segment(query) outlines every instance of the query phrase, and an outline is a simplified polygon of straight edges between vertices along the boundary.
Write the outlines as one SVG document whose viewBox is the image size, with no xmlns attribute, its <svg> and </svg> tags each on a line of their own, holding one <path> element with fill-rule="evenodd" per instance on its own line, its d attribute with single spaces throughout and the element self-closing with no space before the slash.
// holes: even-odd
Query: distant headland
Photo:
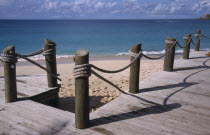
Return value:
<svg viewBox="0 0 210 135">
<path fill-rule="evenodd" d="M 205 19 L 206 21 L 206 19 L 209 20 L 210 20 L 210 14 L 206 14 L 204 17 L 200 17 L 199 19 L 204 20 Z"/>
</svg>

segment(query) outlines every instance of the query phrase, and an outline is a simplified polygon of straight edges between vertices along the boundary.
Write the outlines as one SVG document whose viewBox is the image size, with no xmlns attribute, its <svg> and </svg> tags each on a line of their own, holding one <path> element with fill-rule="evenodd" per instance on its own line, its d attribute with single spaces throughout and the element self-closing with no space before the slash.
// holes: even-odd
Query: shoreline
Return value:
<svg viewBox="0 0 210 135">
<path fill-rule="evenodd" d="M 118 60 L 130 60 L 130 55 L 124 55 L 120 56 L 94 56 L 89 58 L 90 63 L 92 61 L 102 61 L 111 60 L 109 61 Z M 70 57 L 65 57 L 55 59 L 57 60 L 57 64 L 70 64 L 74 63 L 74 56 L 68 56 Z M 27 61 L 18 61 L 18 63 L 16 63 L 16 66 L 34 66 L 34 65 Z M 45 64 L 45 60 L 43 59 L 39 59 L 37 60 L 33 60 L 36 62 L 44 66 Z M 182 54 L 175 54 L 175 59 L 181 58 L 182 56 Z M 160 54 L 158 55 L 149 55 L 149 56 L 153 57 L 157 57 L 162 55 Z M 3 63 L 1 61 L 0 63 L 0 67 L 3 67 Z M 149 60 L 147 59 L 143 57 L 142 56 L 141 60 Z M 163 58 L 159 59 L 161 60 L 165 59 Z"/>
</svg>

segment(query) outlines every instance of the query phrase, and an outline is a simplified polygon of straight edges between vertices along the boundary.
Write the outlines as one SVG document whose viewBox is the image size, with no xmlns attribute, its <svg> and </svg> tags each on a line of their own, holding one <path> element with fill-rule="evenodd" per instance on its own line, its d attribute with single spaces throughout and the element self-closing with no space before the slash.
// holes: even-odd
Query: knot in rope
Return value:
<svg viewBox="0 0 210 135">
<path fill-rule="evenodd" d="M 50 48 L 52 49 L 45 50 L 43 51 L 43 55 L 46 56 L 53 54 L 57 53 L 56 52 L 54 48 Z"/>
<path fill-rule="evenodd" d="M 16 56 L 15 55 L 2 54 L 0 55 L 0 59 L 2 62 L 13 63 L 17 63 L 18 61 Z"/>
<path fill-rule="evenodd" d="M 84 64 L 80 65 L 76 65 L 73 70 L 73 74 L 75 79 L 82 77 L 87 77 L 91 76 L 91 65 L 89 64 Z"/>
<path fill-rule="evenodd" d="M 196 38 L 198 35 L 200 38 L 201 34 L 195 34 Z"/>
<path fill-rule="evenodd" d="M 139 57 L 139 53 L 135 53 L 130 50 L 129 51 L 130 56 L 134 57 L 136 57 L 134 58 Z M 140 59 L 141 57 L 143 55 L 140 55 Z"/>
</svg>

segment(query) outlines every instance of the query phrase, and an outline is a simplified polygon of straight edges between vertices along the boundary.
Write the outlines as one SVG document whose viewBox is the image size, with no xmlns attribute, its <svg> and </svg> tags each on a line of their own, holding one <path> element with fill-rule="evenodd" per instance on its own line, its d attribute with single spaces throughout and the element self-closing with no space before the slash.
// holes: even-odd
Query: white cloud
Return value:
<svg viewBox="0 0 210 135">
<path fill-rule="evenodd" d="M 196 12 L 194 13 L 198 13 L 204 11 L 205 9 L 207 13 L 208 12 L 210 11 L 210 0 L 200 0 L 196 1 L 196 3 L 193 7 L 192 9 Z"/>
<path fill-rule="evenodd" d="M 9 5 L 9 0 L 0 0 L 0 6 L 5 6 Z"/>
<path fill-rule="evenodd" d="M 113 15 L 117 16 L 127 16 L 129 17 L 134 16 L 140 18 L 146 16 L 146 17 L 150 16 L 152 17 L 161 15 L 162 16 L 172 16 L 170 15 L 179 16 L 193 16 L 203 14 L 210 11 L 210 0 L 160 0 L 154 1 L 148 0 L 150 1 L 142 0 L 35 0 L 0 0 L 0 12 L 7 11 L 0 15 L 0 19 L 7 16 L 15 15 L 20 18 L 23 16 L 27 17 L 31 17 L 36 16 L 42 18 L 43 16 L 47 17 L 58 18 L 62 18 L 68 17 L 66 18 L 84 17 L 99 17 L 103 15 L 109 18 Z M 29 13 L 30 10 L 30 15 Z"/>
</svg>

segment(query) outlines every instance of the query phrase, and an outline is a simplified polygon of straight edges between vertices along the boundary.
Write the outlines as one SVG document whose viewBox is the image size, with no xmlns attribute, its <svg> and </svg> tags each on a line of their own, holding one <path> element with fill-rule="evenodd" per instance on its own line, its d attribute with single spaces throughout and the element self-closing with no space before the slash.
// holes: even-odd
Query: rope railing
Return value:
<svg viewBox="0 0 210 135">
<path fill-rule="evenodd" d="M 177 41 L 175 41 L 173 45 L 172 45 L 170 49 L 161 56 L 157 57 L 151 57 L 143 53 L 142 52 L 142 56 L 148 59 L 153 60 L 161 59 L 162 58 L 166 55 L 172 50 L 174 46 L 176 46 Z"/>
<path fill-rule="evenodd" d="M 109 70 L 105 70 L 94 65 L 91 65 L 91 67 L 99 71 L 106 73 L 117 73 L 122 71 L 126 69 L 132 65 L 139 57 L 140 59 L 140 57 L 142 53 L 142 51 L 140 51 L 135 57 L 135 59 L 130 63 L 126 66 L 120 69 L 116 70 L 111 70 L 113 71 Z"/>
<path fill-rule="evenodd" d="M 188 39 L 188 42 L 183 46 L 182 47 L 178 41 L 177 40 L 177 45 L 181 48 L 185 48 L 187 44 L 188 46 L 192 41 L 192 37 L 183 37 L 184 41 L 186 39 Z"/>
<path fill-rule="evenodd" d="M 160 59 L 164 57 L 164 65 L 163 70 L 171 72 L 173 69 L 175 53 L 175 47 L 176 45 L 183 49 L 183 59 L 189 59 L 190 45 L 191 41 L 195 46 L 195 50 L 199 50 L 200 42 L 200 38 L 203 37 L 210 39 L 210 38 L 206 36 L 201 34 L 200 30 L 196 30 L 196 43 L 194 43 L 191 37 L 191 34 L 184 37 L 184 46 L 181 46 L 179 42 L 175 39 L 168 37 L 165 42 L 166 46 L 165 53 L 160 56 L 156 57 L 151 57 L 143 53 L 141 48 L 141 44 L 132 47 L 129 51 L 131 58 L 130 63 L 123 67 L 119 69 L 115 70 L 107 70 L 92 64 L 89 64 L 89 52 L 86 50 L 78 50 L 75 57 L 75 66 L 73 70 L 73 75 L 75 79 L 75 124 L 76 128 L 86 128 L 90 126 L 88 126 L 89 120 L 89 112 L 88 108 L 89 104 L 89 78 L 93 73 L 97 77 L 112 85 L 112 86 L 116 85 L 110 81 L 104 78 L 103 76 L 96 72 L 96 70 L 100 72 L 113 74 L 114 73 L 118 73 L 127 69 L 130 67 L 130 71 L 129 90 L 130 93 L 139 93 L 139 82 L 140 74 L 139 76 L 140 66 L 140 59 L 142 56 L 146 58 L 151 60 L 155 60 Z M 15 80 L 16 75 L 15 72 L 15 64 L 19 58 L 25 59 L 27 61 L 35 65 L 44 70 L 49 74 L 47 74 L 48 80 L 48 86 L 57 85 L 57 80 L 62 80 L 57 76 L 56 59 L 56 55 L 55 43 L 49 40 L 45 40 L 44 48 L 29 54 L 25 55 L 19 54 L 15 52 L 15 48 L 9 47 L 5 49 L 1 55 L 0 59 L 6 66 L 4 67 L 12 67 L 6 72 L 11 72 L 13 78 L 8 76 L 6 80 Z M 29 57 L 41 54 L 41 53 L 45 56 L 46 62 L 46 68 L 40 64 L 34 61 L 27 57 Z M 11 97 L 15 95 L 14 100 L 7 100 L 10 102 L 14 102 L 17 98 L 17 94 L 16 96 L 14 92 Z M 117 89 L 123 93 L 128 93 L 119 89 Z M 11 85 L 8 82 L 7 86 Z M 4 91 L 9 91 L 8 89 Z"/>
<path fill-rule="evenodd" d="M 60 81 L 62 80 L 58 77 L 56 76 L 58 75 L 56 75 L 49 71 L 49 70 L 38 63 L 28 58 L 23 55 L 16 53 L 13 55 L 16 56 L 19 58 L 25 59 L 27 61 L 35 65 L 44 70 L 55 78 L 59 80 Z"/>
<path fill-rule="evenodd" d="M 101 72 L 108 73 L 117 73 L 122 71 L 133 65 L 136 61 L 138 63 L 137 59 L 138 60 L 141 57 L 142 53 L 142 51 L 138 51 L 135 49 L 133 50 L 132 48 L 132 52 L 130 49 L 131 54 L 133 58 L 132 58 L 130 63 L 124 67 L 117 70 L 106 70 L 89 63 L 89 55 L 88 51 L 84 50 L 78 50 L 76 55 L 75 58 L 75 64 L 76 64 L 73 70 L 73 74 L 75 79 L 75 92 L 76 90 L 75 97 L 76 97 L 75 100 L 75 126 L 78 128 L 84 128 L 88 127 L 88 124 L 89 118 L 87 118 L 89 114 L 89 111 L 86 107 L 85 111 L 82 104 L 81 103 L 81 102 L 85 103 L 85 106 L 89 106 L 88 103 L 88 88 L 89 86 L 88 81 L 88 77 L 90 77 L 91 73 L 108 83 L 114 85 L 113 83 L 110 83 L 110 81 L 104 79 L 103 77 L 93 70 L 93 69 L 97 70 Z M 87 123 L 85 124 L 79 125 L 82 123 Z M 135 52 L 140 52 L 138 53 L 133 53 Z"/>
<path fill-rule="evenodd" d="M 192 40 L 191 42 L 194 46 L 195 45 L 200 41 L 198 39 L 196 43 Z"/>
<path fill-rule="evenodd" d="M 178 43 L 178 40 L 176 44 L 179 46 L 177 47 L 184 48 L 185 48 L 185 46 L 181 46 L 179 42 Z"/>
<path fill-rule="evenodd" d="M 195 45 L 200 41 L 200 37 L 202 36 L 199 36 L 199 38 L 196 42 L 196 44 L 192 39 L 191 42 L 194 46 Z"/>
<path fill-rule="evenodd" d="M 47 50 L 41 49 L 32 53 L 25 55 L 21 55 L 25 57 L 30 57 L 35 56 L 41 54 L 45 55 L 43 56 L 48 56 L 48 55 L 56 53 L 55 51 L 56 50 L 52 48 Z"/>
<path fill-rule="evenodd" d="M 16 63 L 17 63 L 19 58 L 21 58 L 35 65 L 44 70 L 58 80 L 61 81 L 61 79 L 56 75 L 49 71 L 49 70 L 38 63 L 28 58 L 29 57 L 38 55 L 42 53 L 43 53 L 44 56 L 49 56 L 47 55 L 53 54 L 55 53 L 55 49 L 51 48 L 53 49 L 49 49 L 47 50 L 41 49 L 32 53 L 27 55 L 23 55 L 16 53 L 8 55 L 9 54 L 1 54 L 0 59 L 1 62 Z"/>
<path fill-rule="evenodd" d="M 26 55 L 21 55 L 25 57 L 30 57 L 38 55 L 42 53 L 43 53 L 44 50 L 42 49 L 39 50 L 34 52 Z"/>
<path fill-rule="evenodd" d="M 18 61 L 16 56 L 12 55 L 5 54 L 1 54 L 0 57 L 0 61 L 2 62 L 13 63 L 17 63 Z"/>
<path fill-rule="evenodd" d="M 206 35 L 201 34 L 201 36 L 207 39 L 210 39 L 210 37 L 204 36 Z"/>
<path fill-rule="evenodd" d="M 56 52 L 54 48 L 50 48 L 52 49 L 44 50 L 43 51 L 43 55 L 46 56 L 53 54 L 57 53 Z"/>
<path fill-rule="evenodd" d="M 16 64 L 20 58 L 21 58 L 37 66 L 43 70 L 45 70 L 47 73 L 47 83 L 49 88 L 54 88 L 53 91 L 53 97 L 49 98 L 50 99 L 45 100 L 46 102 L 56 104 L 58 100 L 58 90 L 60 87 L 60 86 L 57 82 L 57 80 L 61 81 L 61 80 L 58 76 L 57 72 L 56 59 L 56 51 L 55 47 L 56 45 L 55 43 L 51 41 L 46 39 L 45 41 L 44 48 L 36 51 L 32 53 L 24 55 L 15 52 L 15 46 L 9 46 L 5 48 L 0 56 L 0 61 L 3 62 L 4 66 L 5 89 L 5 95 L 6 93 L 5 100 L 6 103 L 13 102 L 17 101 L 18 97 L 17 98 L 16 71 Z M 46 57 L 45 58 L 46 67 L 45 67 L 31 59 L 29 57 L 35 56 L 41 54 L 42 54 Z M 42 94 L 48 94 L 52 93 L 52 91 L 50 90 L 44 93 L 39 93 Z"/>
<path fill-rule="evenodd" d="M 117 73 L 122 71 L 126 69 L 132 65 L 139 57 L 140 59 L 140 57 L 142 53 L 142 51 L 140 51 L 132 61 L 132 62 L 127 65 L 124 67 L 120 69 L 116 70 L 106 70 L 96 66 L 92 64 L 88 64 L 76 65 L 73 70 L 73 74 L 75 79 L 82 77 L 89 77 L 91 74 L 91 70 L 92 72 L 91 68 L 93 68 L 101 72 L 108 73 Z M 133 55 L 137 53 L 133 53 L 132 51 Z"/>
</svg>

